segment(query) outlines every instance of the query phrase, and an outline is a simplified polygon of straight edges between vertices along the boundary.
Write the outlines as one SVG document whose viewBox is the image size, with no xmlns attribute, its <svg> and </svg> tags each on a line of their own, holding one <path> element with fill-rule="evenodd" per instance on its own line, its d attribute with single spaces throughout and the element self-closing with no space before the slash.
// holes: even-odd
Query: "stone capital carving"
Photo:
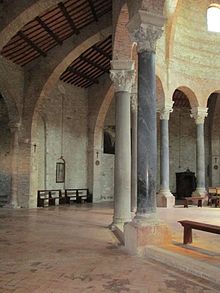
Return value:
<svg viewBox="0 0 220 293">
<path fill-rule="evenodd" d="M 160 114 L 160 120 L 169 120 L 170 114 L 171 113 L 173 112 L 173 104 L 174 102 L 172 101 L 170 102 L 166 102 L 162 105 L 160 105 L 160 106 L 157 110 Z"/>
<path fill-rule="evenodd" d="M 192 107 L 191 111 L 191 115 L 190 116 L 195 119 L 196 124 L 203 124 L 205 119 L 208 115 L 208 108 L 198 107 Z"/>
<path fill-rule="evenodd" d="M 137 93 L 135 92 L 136 93 L 131 93 L 131 110 L 133 111 L 137 111 Z"/>
<path fill-rule="evenodd" d="M 132 41 L 137 43 L 137 48 L 138 52 L 149 51 L 155 52 L 156 48 L 156 44 L 157 40 L 162 36 L 163 31 L 162 27 L 164 23 L 164 17 L 161 15 L 157 15 L 141 9 L 137 11 L 137 13 L 133 15 L 127 26 Z"/>
<path fill-rule="evenodd" d="M 110 77 L 114 84 L 115 90 L 116 92 L 123 91 L 131 92 L 132 87 L 134 83 L 135 72 L 134 69 L 134 65 L 133 61 L 127 60 L 115 60 L 111 62 L 111 66 L 112 68 L 110 71 Z"/>
</svg>

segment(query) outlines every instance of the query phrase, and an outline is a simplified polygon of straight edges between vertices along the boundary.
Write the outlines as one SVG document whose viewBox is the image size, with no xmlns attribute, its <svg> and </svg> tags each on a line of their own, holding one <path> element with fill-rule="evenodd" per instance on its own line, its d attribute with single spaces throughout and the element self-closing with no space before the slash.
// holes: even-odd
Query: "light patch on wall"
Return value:
<svg viewBox="0 0 220 293">
<path fill-rule="evenodd" d="M 213 7 L 209 7 L 207 11 L 207 21 L 208 31 L 215 32 L 220 32 L 220 8 L 219 8 L 215 6 L 211 6 Z"/>
</svg>

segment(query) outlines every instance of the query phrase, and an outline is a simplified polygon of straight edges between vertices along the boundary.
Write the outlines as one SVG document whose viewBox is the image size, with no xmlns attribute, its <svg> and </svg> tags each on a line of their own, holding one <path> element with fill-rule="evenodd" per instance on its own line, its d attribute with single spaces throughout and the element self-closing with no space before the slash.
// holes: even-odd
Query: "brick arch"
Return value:
<svg viewBox="0 0 220 293">
<path fill-rule="evenodd" d="M 199 106 L 198 97 L 197 99 L 196 95 L 193 90 L 186 86 L 179 86 L 177 89 L 183 92 L 187 97 L 190 103 L 191 108 L 192 107 L 196 107 Z"/>
<path fill-rule="evenodd" d="M 164 105 L 165 101 L 165 97 L 164 88 L 161 80 L 159 76 L 157 74 L 156 77 L 156 92 L 157 106 L 162 105 Z"/>
<path fill-rule="evenodd" d="M 119 13 L 115 26 L 115 30 L 113 40 L 113 58 L 114 60 L 127 59 L 131 59 L 132 51 L 132 46 L 133 42 L 130 39 L 128 31 L 126 27 L 127 24 L 129 20 L 129 16 L 127 4 L 125 3 L 118 8 L 120 12 Z"/>
<path fill-rule="evenodd" d="M 19 0 L 19 7 L 23 7 L 23 11 L 17 16 L 9 23 L 8 23 L 0 33 L 0 52 L 2 49 L 10 40 L 23 26 L 36 17 L 41 14 L 48 9 L 52 8 L 52 7 L 60 2 L 60 0 L 50 0 L 44 1 L 46 0 L 41 0 L 35 1 L 35 3 L 30 6 L 27 5 L 27 1 L 23 0 Z"/>
</svg>

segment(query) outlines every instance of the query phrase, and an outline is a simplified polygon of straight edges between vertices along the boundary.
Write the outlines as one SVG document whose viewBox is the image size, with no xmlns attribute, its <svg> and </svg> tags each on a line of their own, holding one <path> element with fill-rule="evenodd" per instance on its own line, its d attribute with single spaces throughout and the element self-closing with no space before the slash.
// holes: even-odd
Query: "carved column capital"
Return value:
<svg viewBox="0 0 220 293">
<path fill-rule="evenodd" d="M 127 60 L 118 61 L 120 60 L 115 60 L 111 62 L 112 69 L 110 71 L 110 77 L 114 84 L 115 90 L 117 92 L 123 91 L 130 92 L 131 92 L 131 89 L 134 83 L 135 72 L 134 69 L 134 65 L 133 61 Z"/>
<path fill-rule="evenodd" d="M 192 107 L 191 111 L 191 115 L 190 116 L 195 119 L 196 124 L 203 124 L 205 119 L 208 115 L 208 108 L 202 107 Z"/>
<path fill-rule="evenodd" d="M 170 114 L 171 113 L 173 112 L 173 103 L 175 102 L 171 101 L 173 102 L 164 102 L 166 103 L 156 110 L 160 113 L 160 120 L 169 120 Z"/>
<path fill-rule="evenodd" d="M 157 41 L 161 36 L 163 32 L 164 17 L 162 15 L 158 15 L 142 9 L 140 9 L 133 16 L 129 22 L 127 26 L 132 41 L 137 43 L 137 48 L 138 52 L 148 51 L 155 52 L 156 50 L 156 43 Z"/>
</svg>

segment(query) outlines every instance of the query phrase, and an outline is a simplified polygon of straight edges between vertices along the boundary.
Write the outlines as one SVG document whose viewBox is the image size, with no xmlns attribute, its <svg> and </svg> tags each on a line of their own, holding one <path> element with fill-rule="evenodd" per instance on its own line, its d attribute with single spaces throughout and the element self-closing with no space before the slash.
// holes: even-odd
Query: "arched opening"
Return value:
<svg viewBox="0 0 220 293">
<path fill-rule="evenodd" d="M 181 199 L 186 196 L 190 196 L 196 187 L 195 183 L 196 161 L 196 125 L 194 119 L 190 117 L 190 112 L 191 108 L 190 101 L 190 96 L 192 96 L 191 90 L 184 87 L 175 90 L 172 98 L 174 103 L 173 106 L 173 111 L 170 116 L 169 126 L 170 138 L 170 186 L 171 192 L 175 195 L 176 199 L 176 204 L 181 203 Z M 184 89 L 184 91 L 180 89 Z"/>
<path fill-rule="evenodd" d="M 216 5 L 213 5 L 209 7 L 207 11 L 207 27 L 208 31 L 213 32 L 220 32 L 220 7 Z"/>
<path fill-rule="evenodd" d="M 220 118 L 220 97 L 219 93 L 215 92 L 209 96 L 207 104 L 208 110 L 208 116 L 205 122 L 205 135 L 206 141 L 205 139 L 206 149 L 206 165 L 207 185 L 211 187 L 212 186 L 220 186 L 220 136 L 219 132 Z"/>
</svg>

